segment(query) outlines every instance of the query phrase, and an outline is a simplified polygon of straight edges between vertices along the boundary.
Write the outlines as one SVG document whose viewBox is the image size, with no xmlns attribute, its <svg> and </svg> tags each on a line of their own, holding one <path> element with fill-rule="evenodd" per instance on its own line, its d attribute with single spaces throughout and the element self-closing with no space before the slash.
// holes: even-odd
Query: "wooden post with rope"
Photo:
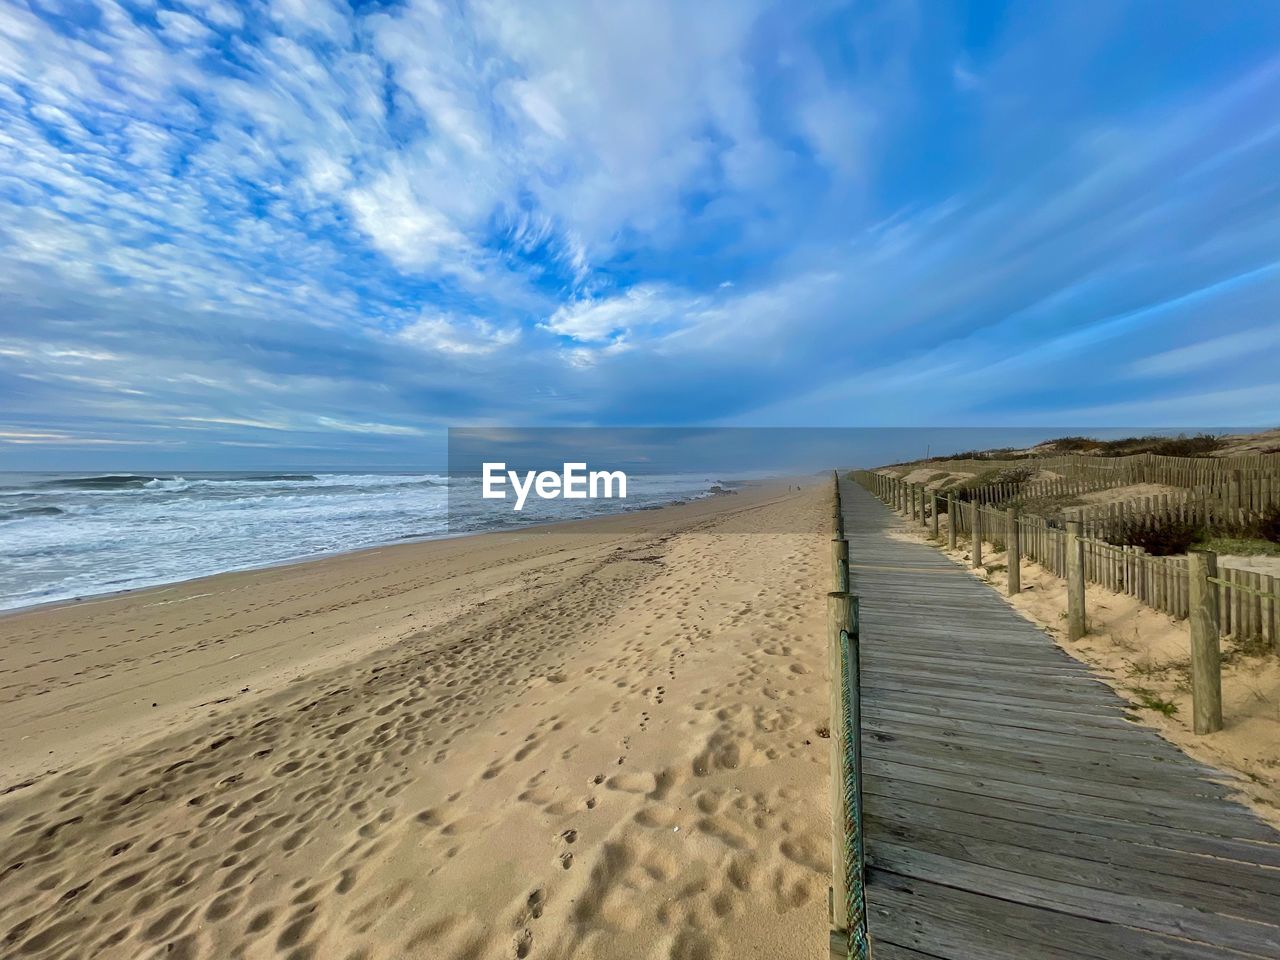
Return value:
<svg viewBox="0 0 1280 960">
<path fill-rule="evenodd" d="M 1019 513 L 1017 507 L 1011 507 L 1007 509 L 1008 527 L 1006 537 L 1007 551 L 1007 592 L 1010 597 L 1016 595 L 1021 592 L 1020 575 L 1021 545 L 1019 518 Z"/>
<path fill-rule="evenodd" d="M 1193 705 L 1193 730 L 1200 735 L 1222 730 L 1221 664 L 1217 586 L 1217 558 L 1213 552 L 1192 550 L 1187 557 L 1191 655 L 1191 678 Z"/>
<path fill-rule="evenodd" d="M 1066 564 L 1068 603 L 1068 639 L 1074 641 L 1083 637 L 1086 631 L 1084 562 L 1084 546 L 1081 534 L 1082 522 L 1077 519 L 1066 521 Z"/>
</svg>

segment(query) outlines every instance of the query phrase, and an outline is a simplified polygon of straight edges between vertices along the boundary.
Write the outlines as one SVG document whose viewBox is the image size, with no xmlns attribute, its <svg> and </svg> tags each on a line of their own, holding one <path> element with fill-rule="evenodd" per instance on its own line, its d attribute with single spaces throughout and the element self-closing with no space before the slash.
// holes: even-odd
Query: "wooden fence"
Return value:
<svg viewBox="0 0 1280 960">
<path fill-rule="evenodd" d="M 1109 503 L 1064 510 L 1063 514 L 1072 514 L 1084 521 L 1087 535 L 1107 539 L 1123 530 L 1142 528 L 1157 529 L 1174 523 L 1188 523 L 1208 530 L 1233 531 L 1247 526 L 1265 516 L 1280 503 L 1280 478 L 1255 478 L 1238 484 L 1233 481 L 1218 490 L 1206 486 L 1159 495 L 1125 499 Z"/>
<path fill-rule="evenodd" d="M 828 594 L 828 663 L 830 683 L 830 711 L 829 724 L 832 834 L 832 885 L 829 892 L 830 934 L 830 957 L 871 960 L 865 896 L 865 856 L 863 836 L 860 653 L 860 630 L 857 597 L 849 593 L 849 546 L 845 535 L 838 473 L 833 476 L 832 527 L 832 592 Z"/>
<path fill-rule="evenodd" d="M 957 535 L 971 540 L 976 520 L 983 541 L 1006 549 L 1013 536 L 1011 524 L 1016 523 L 1019 553 L 1060 577 L 1067 577 L 1069 535 L 1067 518 L 1023 514 L 1015 507 L 1001 509 L 976 502 L 964 502 L 884 474 L 860 471 L 853 478 L 882 500 L 938 534 L 937 514 L 947 513 L 950 539 Z M 1145 605 L 1181 620 L 1189 616 L 1188 558 L 1154 556 L 1135 546 L 1117 546 L 1098 537 L 1107 530 L 1096 518 L 1075 518 L 1080 520 L 1084 581 L 1133 597 Z M 1217 620 L 1220 636 L 1269 646 L 1280 652 L 1280 578 L 1255 571 L 1218 566 L 1218 582 L 1214 585 L 1219 614 Z M 1120 511 L 1118 516 L 1137 517 L 1136 512 Z M 1180 505 L 1189 511 L 1195 508 L 1189 500 Z M 975 566 L 981 559 L 980 544 L 975 557 Z"/>
<path fill-rule="evenodd" d="M 1198 520 L 1207 526 L 1242 524 L 1254 520 L 1280 505 L 1280 453 L 1242 457 L 1206 458 L 1159 457 L 1147 454 L 1129 457 L 1111 458 L 1079 456 L 1002 461 L 988 460 L 939 461 L 937 465 L 955 473 L 981 473 L 996 469 L 1025 468 L 1059 474 L 1053 478 L 1035 481 L 990 483 L 966 489 L 965 499 L 987 506 L 1017 504 L 1048 498 L 1073 498 L 1101 490 L 1144 483 L 1180 488 L 1177 493 L 1129 499 L 1118 505 L 1084 509 L 1097 532 L 1104 522 L 1117 522 L 1116 511 L 1157 522 L 1175 517 Z"/>
<path fill-rule="evenodd" d="M 922 468 L 935 463 L 955 472 L 979 473 L 995 469 L 1031 468 L 1055 473 L 1065 479 L 1080 481 L 1103 478 L 1113 478 L 1122 484 L 1155 483 L 1177 487 L 1216 486 L 1226 482 L 1237 472 L 1242 478 L 1271 478 L 1280 475 L 1280 452 L 1239 456 L 1175 457 L 1150 454 L 1115 457 L 1076 454 L 1051 457 L 1032 457 L 1008 459 L 978 459 L 923 461 L 910 466 Z"/>
<path fill-rule="evenodd" d="M 1200 735 L 1222 729 L 1220 638 L 1229 637 L 1238 642 L 1257 641 L 1280 654 L 1280 583 L 1276 577 L 1242 569 L 1220 567 L 1214 554 L 1197 550 L 1184 557 L 1155 557 L 1134 546 L 1119 546 L 1085 535 L 1084 521 L 1021 514 L 1016 507 L 1000 509 L 975 502 L 964 502 L 884 474 L 858 470 L 852 478 L 892 507 L 932 530 L 933 538 L 939 539 L 939 517 L 945 502 L 948 519 L 948 545 L 954 549 L 961 534 L 969 540 L 971 564 L 981 567 L 984 543 L 991 543 L 1006 551 L 1009 593 L 1020 592 L 1020 559 L 1025 557 L 1067 581 L 1067 634 L 1077 640 L 1087 632 L 1086 582 L 1137 598 L 1142 604 L 1190 622 L 1190 667 L 1193 704 L 1193 730 Z"/>
</svg>

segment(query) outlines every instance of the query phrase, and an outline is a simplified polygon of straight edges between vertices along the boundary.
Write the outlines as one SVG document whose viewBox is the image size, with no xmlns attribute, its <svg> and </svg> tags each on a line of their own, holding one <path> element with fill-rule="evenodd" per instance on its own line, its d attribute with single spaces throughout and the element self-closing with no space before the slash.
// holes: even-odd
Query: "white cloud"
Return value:
<svg viewBox="0 0 1280 960">
<path fill-rule="evenodd" d="M 456 272 L 468 262 L 471 246 L 467 238 L 448 216 L 428 200 L 419 196 L 414 184 L 415 179 L 409 171 L 397 168 L 383 174 L 368 186 L 350 191 L 348 200 L 358 222 L 373 244 L 399 266 L 412 270 L 433 267 Z"/>
<path fill-rule="evenodd" d="M 160 10 L 155 14 L 165 36 L 177 43 L 192 44 L 208 41 L 214 36 L 214 32 L 195 17 L 172 10 Z"/>
<path fill-rule="evenodd" d="M 420 429 L 403 425 L 390 424 L 375 422 L 356 422 L 327 417 L 318 417 L 315 422 L 324 429 L 344 432 L 372 434 L 386 436 L 420 437 L 426 434 Z"/>
<path fill-rule="evenodd" d="M 513 344 L 519 339 L 520 333 L 516 327 L 501 329 L 481 319 L 448 317 L 443 315 L 432 315 L 422 317 L 398 331 L 399 338 L 410 343 L 448 355 L 467 356 L 483 356 Z"/>
<path fill-rule="evenodd" d="M 212 417 L 182 416 L 175 418 L 183 422 L 247 427 L 255 429 L 261 429 L 279 431 L 294 429 L 296 425 L 282 421 L 269 421 L 258 419 L 230 417 Z"/>
<path fill-rule="evenodd" d="M 702 298 L 683 296 L 658 285 L 638 285 L 611 297 L 577 300 L 560 306 L 542 326 L 551 332 L 584 343 L 600 343 L 615 342 L 623 337 L 660 328 L 665 332 L 672 332 L 696 322 L 708 309 L 708 301 Z"/>
<path fill-rule="evenodd" d="M 1269 351 L 1280 345 L 1280 327 L 1264 327 L 1234 333 L 1163 352 L 1139 359 L 1133 365 L 1133 373 L 1144 376 L 1166 376 L 1183 374 L 1232 360 Z"/>
<path fill-rule="evenodd" d="M 1249 365 L 1274 329 L 1273 289 L 1259 286 L 1256 302 L 1229 301 L 1215 284 L 1251 270 L 1280 244 L 1272 184 L 1279 141 L 1255 106 L 1277 91 L 1275 65 L 1236 85 L 1159 109 L 1094 111 L 1045 126 L 1024 95 L 1035 76 L 1024 66 L 937 52 L 930 96 L 979 80 L 962 98 L 976 130 L 1000 129 L 998 149 L 968 157 L 991 181 L 959 169 L 922 184 L 890 161 L 934 114 L 909 77 L 917 27 L 909 3 L 843 32 L 794 9 L 720 0 L 694 5 L 481 0 L 459 7 L 423 0 L 365 7 L 277 0 L 266 6 L 195 0 L 156 15 L 104 0 L 92 30 L 12 4 L 0 7 L 1 294 L 7 311 L 0 377 L 22 378 L 12 400 L 37 433 L 51 410 L 99 411 L 154 431 L 181 425 L 204 436 L 257 429 L 417 437 L 414 417 L 631 415 L 653 395 L 680 393 L 685 417 L 699 415 L 705 394 L 738 413 L 826 389 L 821 410 L 943 415 L 1022 391 L 1064 398 L 1054 363 L 1090 352 L 1098 381 L 1200 373 L 1212 362 Z M 479 368 L 501 372 L 522 406 L 475 388 Z M 235 52 L 234 70 L 212 62 L 211 30 Z M 974 369 L 1009 384 L 977 384 Z M 1213 294 L 1182 303 L 1184 289 Z"/>
</svg>

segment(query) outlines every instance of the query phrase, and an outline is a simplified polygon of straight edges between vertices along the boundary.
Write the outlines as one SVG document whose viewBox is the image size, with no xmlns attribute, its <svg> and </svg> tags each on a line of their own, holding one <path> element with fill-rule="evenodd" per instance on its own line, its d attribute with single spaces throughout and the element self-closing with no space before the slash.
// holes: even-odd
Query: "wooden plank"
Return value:
<svg viewBox="0 0 1280 960">
<path fill-rule="evenodd" d="M 1011 902 L 874 869 L 868 889 L 868 905 L 875 930 L 883 931 L 875 938 L 946 957 L 971 957 L 986 960 L 1075 960 L 1082 957 L 1097 960 L 1241 960 L 1240 953 L 1205 944 Z"/>
<path fill-rule="evenodd" d="M 1001 733 L 1006 730 L 1026 730 L 1061 735 L 1064 729 L 1055 718 L 1049 718 L 1030 713 L 1019 715 L 994 716 L 980 711 L 967 711 L 955 706 L 948 710 L 926 700 L 899 704 L 896 700 L 888 707 L 879 702 L 867 704 L 863 715 L 876 718 L 910 717 L 910 722 L 935 724 L 941 726 L 953 723 L 960 725 L 985 725 L 1000 729 Z M 1076 737 L 1125 744 L 1132 742 L 1124 727 L 1091 726 L 1072 730 Z M 1144 729 L 1138 728 L 1145 734 L 1150 734 Z"/>
<path fill-rule="evenodd" d="M 1101 890 L 1091 885 L 1064 882 L 1035 871 L 1049 870 L 1045 857 L 1034 863 L 1019 863 L 1029 869 L 1025 872 L 942 856 L 923 848 L 882 842 L 875 844 L 875 866 L 900 875 L 965 889 L 998 891 L 1000 899 L 1154 933 L 1184 938 L 1261 957 L 1273 955 L 1280 946 L 1280 929 L 1274 925 L 1201 910 L 1186 910 L 1181 904 L 1112 889 Z"/>
<path fill-rule="evenodd" d="M 1147 874 L 1159 885 L 1161 876 L 1192 880 L 1221 906 L 1235 905 L 1240 897 L 1256 892 L 1267 896 L 1254 900 L 1271 905 L 1260 909 L 1259 919 L 1274 921 L 1274 898 L 1280 895 L 1280 872 L 1223 858 L 1200 855 L 1169 848 L 1152 849 L 1148 846 L 1085 832 L 1089 825 L 1076 824 L 1067 828 L 995 818 L 976 813 L 902 800 L 891 803 L 870 802 L 867 806 L 867 823 L 884 823 L 889 834 L 901 839 L 908 835 L 901 832 L 924 828 L 945 831 L 949 837 L 992 841 L 1050 854 L 1069 854 L 1072 860 L 1111 865 Z M 1129 877 L 1131 885 L 1141 878 Z"/>
<path fill-rule="evenodd" d="M 1050 679 L 1060 683 L 1086 685 L 1108 689 L 1104 683 L 1086 670 L 1077 662 L 1064 656 L 1059 659 L 1045 659 L 1039 663 L 1029 663 L 1025 660 L 1009 663 L 993 662 L 983 663 L 980 675 L 1012 682 L 1013 677 L 1024 677 Z M 955 650 L 946 653 L 920 650 L 886 649 L 882 647 L 867 653 L 866 661 L 868 669 L 902 669 L 925 675 L 938 672 L 943 676 L 956 676 Z"/>
<path fill-rule="evenodd" d="M 939 957 L 935 954 L 925 954 L 915 950 L 890 943 L 873 943 L 874 960 L 954 960 L 954 958 Z M 966 956 L 974 956 L 970 954 Z"/>
<path fill-rule="evenodd" d="M 1009 750 L 1002 744 L 970 738 L 967 742 L 956 738 L 940 738 L 916 735 L 900 727 L 892 733 L 873 732 L 864 736 L 866 755 L 905 762 L 915 762 L 941 756 L 969 766 L 975 772 L 987 768 L 994 769 L 1022 770 L 1030 773 L 1135 788 L 1153 788 L 1152 793 L 1157 797 L 1169 792 L 1181 794 L 1186 783 L 1186 771 L 1180 767 L 1168 764 L 1158 769 L 1151 766 L 1136 768 L 1126 758 L 1117 760 L 1100 751 L 1082 750 L 1043 753 L 1032 750 Z M 1227 799 L 1227 791 L 1220 785 L 1201 779 L 1196 786 L 1196 796 L 1209 796 L 1217 800 Z"/>
<path fill-rule="evenodd" d="M 1221 837 L 1165 823 L 1140 823 L 1115 817 L 1105 812 L 1079 812 L 1058 809 L 1049 818 L 1034 814 L 1035 826 L 1106 840 L 1144 846 L 1172 853 L 1197 855 L 1233 861 L 1259 869 L 1280 870 L 1280 845 L 1240 838 Z M 883 809 L 885 804 L 915 803 L 968 813 L 1004 823 L 1028 823 L 1027 805 L 1014 801 L 903 781 L 875 778 L 867 781 L 864 789 L 868 812 Z"/>
<path fill-rule="evenodd" d="M 888 761 L 875 757 L 866 757 L 863 764 L 869 790 L 876 777 L 896 778 L 907 782 L 969 792 L 981 796 L 1011 800 L 1037 809 L 1042 823 L 1061 810 L 1106 816 L 1120 814 L 1131 821 L 1147 824 L 1170 824 L 1185 829 L 1221 836 L 1271 841 L 1276 833 L 1256 819 L 1245 815 L 1226 804 L 1206 805 L 1200 809 L 1190 804 L 1179 806 L 1148 806 L 1141 802 L 1133 802 L 1121 807 L 1114 798 L 1079 793 L 1072 782 L 1045 778 L 1037 782 L 1027 783 L 976 774 L 963 768 L 947 770 L 939 761 L 926 766 Z"/>
<path fill-rule="evenodd" d="M 1123 730 L 1133 725 L 1119 714 L 1112 716 L 1078 715 L 1071 710 L 1037 707 L 1034 701 L 1019 702 L 1019 698 L 1001 698 L 1003 702 L 992 700 L 944 699 L 922 692 L 888 691 L 892 696 L 881 696 L 879 688 L 869 687 L 868 692 L 868 706 L 873 707 L 881 700 L 890 700 L 895 707 L 913 708 L 913 712 L 930 712 L 938 715 L 963 717 L 1001 722 L 1051 723 L 1065 730 Z"/>
<path fill-rule="evenodd" d="M 880 761 L 926 768 L 935 772 L 980 779 L 994 789 L 1023 786 L 1050 791 L 1121 802 L 1154 810 L 1200 815 L 1210 811 L 1224 819 L 1236 818 L 1251 822 L 1257 819 L 1240 808 L 1222 804 L 1220 786 L 1196 779 L 1191 789 L 1174 791 L 1167 788 L 1147 789 L 1119 783 L 1107 783 L 1059 772 L 1043 760 L 1039 765 L 1003 763 L 1000 758 L 983 759 L 976 754 L 960 756 L 936 745 L 902 745 L 892 744 L 878 750 L 868 750 L 868 755 Z M 1265 839 L 1275 832 L 1265 827 L 1258 830 L 1258 839 Z"/>
<path fill-rule="evenodd" d="M 950 699 L 993 701 L 1000 700 L 1008 701 L 1011 690 L 1017 692 L 1017 701 L 1030 700 L 1034 703 L 1054 705 L 1054 709 L 1075 709 L 1100 715 L 1119 716 L 1129 705 L 1109 688 L 1099 686 L 1077 689 L 1045 679 L 1033 677 L 1020 678 L 1015 687 L 1007 678 L 978 673 L 965 677 L 946 678 L 904 670 L 867 669 L 864 673 L 866 687 L 909 692 L 920 689 L 920 680 L 928 676 L 930 690 Z"/>
<path fill-rule="evenodd" d="M 889 720 L 864 718 L 863 729 L 866 736 L 905 734 L 932 738 L 940 742 L 953 742 L 975 746 L 989 745 L 1000 749 L 1015 750 L 1039 757 L 1089 758 L 1090 762 L 1119 767 L 1141 776 L 1146 770 L 1158 774 L 1172 773 L 1179 782 L 1186 777 L 1187 769 L 1172 749 L 1154 754 L 1147 746 L 1151 741 L 1139 739 L 1127 753 L 1115 746 L 1124 740 L 1097 742 L 1063 738 L 1058 734 L 1008 727 L 993 728 L 989 725 L 934 718 L 917 718 L 904 713 Z M 1192 768 L 1203 776 L 1221 776 L 1217 770 L 1195 763 Z"/>
</svg>

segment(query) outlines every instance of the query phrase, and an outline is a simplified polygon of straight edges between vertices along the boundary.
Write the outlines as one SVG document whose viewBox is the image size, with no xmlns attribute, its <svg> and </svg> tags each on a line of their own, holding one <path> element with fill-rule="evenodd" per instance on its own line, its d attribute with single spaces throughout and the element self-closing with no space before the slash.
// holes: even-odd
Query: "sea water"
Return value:
<svg viewBox="0 0 1280 960">
<path fill-rule="evenodd" d="M 411 539 L 424 539 L 557 519 L 567 519 L 646 508 L 703 497 L 732 482 L 700 476 L 635 476 L 626 500 L 562 500 L 531 518 L 475 508 L 476 498 L 458 497 L 451 516 L 446 475 L 431 473 L 335 473 L 205 472 L 198 473 L 76 474 L 0 473 L 0 610 L 174 582 L 227 571 L 252 568 Z"/>
</svg>

